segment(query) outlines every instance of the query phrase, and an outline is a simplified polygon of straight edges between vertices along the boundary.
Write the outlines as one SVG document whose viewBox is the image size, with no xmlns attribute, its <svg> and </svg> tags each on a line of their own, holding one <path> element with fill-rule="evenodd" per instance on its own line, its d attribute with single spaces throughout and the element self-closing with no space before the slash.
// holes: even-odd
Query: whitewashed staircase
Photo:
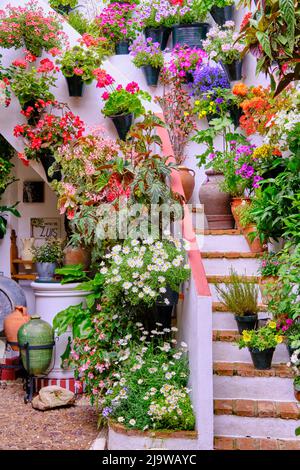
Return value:
<svg viewBox="0 0 300 470">
<path fill-rule="evenodd" d="M 214 423 L 215 449 L 243 450 L 294 449 L 300 449 L 300 440 L 295 437 L 295 428 L 300 425 L 300 408 L 294 397 L 291 371 L 286 365 L 289 359 L 285 345 L 281 344 L 277 347 L 273 359 L 274 367 L 269 371 L 256 371 L 253 367 L 250 355 L 247 349 L 239 350 L 234 342 L 238 336 L 237 326 L 233 314 L 225 311 L 218 298 L 215 287 L 216 283 L 228 283 L 230 268 L 234 268 L 240 276 L 257 283 L 259 279 L 257 271 L 260 255 L 251 253 L 244 237 L 238 230 L 214 231 L 207 230 L 203 232 L 197 231 L 197 237 L 213 299 L 213 350 L 214 372 Z M 265 307 L 261 305 L 260 319 L 269 317 Z"/>
</svg>

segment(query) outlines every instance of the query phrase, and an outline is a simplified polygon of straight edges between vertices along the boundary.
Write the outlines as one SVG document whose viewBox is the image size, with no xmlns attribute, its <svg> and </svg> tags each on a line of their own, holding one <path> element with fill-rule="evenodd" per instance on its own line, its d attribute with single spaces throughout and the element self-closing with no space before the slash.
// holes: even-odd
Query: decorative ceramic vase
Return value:
<svg viewBox="0 0 300 470">
<path fill-rule="evenodd" d="M 23 245 L 22 256 L 22 260 L 27 261 L 32 261 L 33 259 L 33 254 L 32 249 L 34 246 L 35 238 L 24 238 L 26 239 L 21 239 L 21 241 Z M 28 264 L 24 264 L 24 268 L 27 269 L 31 269 L 32 267 L 32 263 Z"/>
<path fill-rule="evenodd" d="M 27 308 L 24 306 L 16 306 L 14 311 L 9 314 L 4 320 L 4 332 L 6 337 L 9 342 L 18 342 L 18 336 L 17 338 L 19 328 L 30 320 L 30 316 L 27 312 Z M 19 350 L 18 346 L 13 345 L 12 348 L 13 350 L 17 351 Z"/>
<path fill-rule="evenodd" d="M 191 198 L 194 190 L 195 184 L 195 171 L 184 166 L 179 166 L 178 168 L 181 181 L 183 188 L 184 193 L 186 202 L 188 202 Z"/>
<path fill-rule="evenodd" d="M 18 341 L 20 346 L 24 346 L 27 342 L 29 346 L 49 346 L 49 348 L 41 349 L 40 348 L 29 350 L 29 365 L 28 363 L 25 349 L 21 347 L 21 354 L 22 362 L 24 367 L 30 375 L 40 375 L 45 373 L 49 367 L 51 363 L 53 351 L 54 333 L 50 324 L 41 319 L 37 314 L 31 317 L 30 321 L 22 326 L 21 327 L 18 332 Z"/>
<path fill-rule="evenodd" d="M 254 368 L 260 370 L 266 370 L 271 369 L 272 360 L 275 349 L 276 348 L 269 348 L 262 351 L 258 349 L 248 347 L 253 362 Z"/>
<path fill-rule="evenodd" d="M 127 134 L 130 129 L 133 122 L 133 115 L 131 112 L 130 114 L 122 115 L 110 116 L 113 122 L 118 133 L 120 139 L 125 141 L 126 139 Z"/>
<path fill-rule="evenodd" d="M 54 261 L 54 263 L 50 262 L 36 262 L 36 267 L 38 275 L 38 280 L 42 282 L 50 282 L 53 280 L 55 271 L 57 265 Z"/>
<path fill-rule="evenodd" d="M 67 84 L 68 86 L 69 96 L 72 97 L 81 97 L 83 93 L 83 89 L 84 83 L 83 79 L 79 76 L 78 75 L 74 75 L 70 77 L 66 77 Z"/>
<path fill-rule="evenodd" d="M 200 188 L 199 195 L 200 202 L 204 207 L 204 212 L 207 219 L 209 229 L 232 229 L 234 226 L 234 220 L 232 216 L 230 204 L 231 196 L 227 193 L 223 192 L 218 188 L 224 177 L 222 173 L 215 172 L 214 170 L 206 170 L 207 179 Z"/>
<path fill-rule="evenodd" d="M 80 264 L 83 265 L 83 269 L 89 269 L 91 261 L 91 254 L 88 250 L 81 247 L 75 247 L 69 246 L 64 249 L 64 265 L 76 265 Z"/>
<path fill-rule="evenodd" d="M 172 26 L 172 41 L 173 49 L 177 45 L 186 45 L 190 47 L 202 47 L 202 41 L 205 39 L 210 26 L 208 23 L 195 23 L 193 24 L 180 24 Z"/>
<path fill-rule="evenodd" d="M 234 218 L 236 225 L 238 229 L 241 229 L 242 227 L 240 223 L 240 219 L 239 208 L 244 205 L 249 205 L 250 203 L 250 198 L 238 197 L 233 197 L 231 201 L 231 208 L 232 214 Z"/>
</svg>

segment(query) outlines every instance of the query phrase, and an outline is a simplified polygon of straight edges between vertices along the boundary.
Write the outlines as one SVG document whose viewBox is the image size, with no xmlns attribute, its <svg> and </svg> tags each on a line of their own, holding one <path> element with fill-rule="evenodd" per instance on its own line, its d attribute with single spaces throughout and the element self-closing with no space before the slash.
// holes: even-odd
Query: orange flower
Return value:
<svg viewBox="0 0 300 470">
<path fill-rule="evenodd" d="M 246 96 L 248 92 L 248 87 L 243 83 L 239 83 L 234 85 L 232 91 L 234 95 L 242 96 Z"/>
<path fill-rule="evenodd" d="M 265 92 L 261 85 L 260 85 L 256 87 L 254 87 L 253 86 L 252 91 L 255 96 L 265 97 L 263 96 L 265 96 Z"/>
</svg>

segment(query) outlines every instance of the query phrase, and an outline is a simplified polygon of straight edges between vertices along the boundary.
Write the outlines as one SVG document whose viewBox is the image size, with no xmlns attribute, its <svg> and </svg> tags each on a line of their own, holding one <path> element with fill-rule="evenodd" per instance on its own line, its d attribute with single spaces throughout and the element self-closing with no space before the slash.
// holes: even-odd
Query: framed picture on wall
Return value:
<svg viewBox="0 0 300 470">
<path fill-rule="evenodd" d="M 51 237 L 56 238 L 62 238 L 61 223 L 61 218 L 30 218 L 31 230 L 31 237 L 34 237 L 35 239 L 39 239 L 43 240 Z"/>
<path fill-rule="evenodd" d="M 43 181 L 24 181 L 23 186 L 23 202 L 26 203 L 44 203 L 45 195 L 45 186 Z"/>
</svg>

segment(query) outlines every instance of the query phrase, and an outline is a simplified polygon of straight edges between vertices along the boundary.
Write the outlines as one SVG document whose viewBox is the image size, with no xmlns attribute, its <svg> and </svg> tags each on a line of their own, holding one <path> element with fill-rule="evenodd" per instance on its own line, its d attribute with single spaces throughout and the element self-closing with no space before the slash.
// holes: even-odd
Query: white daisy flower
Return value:
<svg viewBox="0 0 300 470">
<path fill-rule="evenodd" d="M 106 274 L 108 271 L 109 270 L 105 267 L 103 267 L 102 269 L 101 267 L 100 273 L 102 274 Z"/>
<path fill-rule="evenodd" d="M 130 425 L 133 426 L 136 424 L 136 420 L 134 419 L 130 419 L 129 422 Z"/>
</svg>

